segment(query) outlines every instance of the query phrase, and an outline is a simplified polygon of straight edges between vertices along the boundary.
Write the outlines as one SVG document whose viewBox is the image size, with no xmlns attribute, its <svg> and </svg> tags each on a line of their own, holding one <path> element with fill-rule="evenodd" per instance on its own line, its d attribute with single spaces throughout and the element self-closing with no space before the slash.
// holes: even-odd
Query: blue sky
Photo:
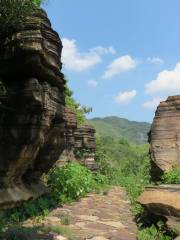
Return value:
<svg viewBox="0 0 180 240">
<path fill-rule="evenodd" d="M 64 45 L 62 57 L 63 65 L 63 71 L 69 80 L 69 86 L 74 92 L 74 98 L 83 105 L 87 105 L 93 108 L 93 112 L 87 116 L 92 117 L 117 116 L 139 121 L 152 121 L 157 104 L 171 95 L 180 94 L 180 13 L 179 15 L 180 4 L 180 0 L 69 0 L 50 0 L 45 7 L 52 23 L 54 29 L 59 33 Z"/>
</svg>

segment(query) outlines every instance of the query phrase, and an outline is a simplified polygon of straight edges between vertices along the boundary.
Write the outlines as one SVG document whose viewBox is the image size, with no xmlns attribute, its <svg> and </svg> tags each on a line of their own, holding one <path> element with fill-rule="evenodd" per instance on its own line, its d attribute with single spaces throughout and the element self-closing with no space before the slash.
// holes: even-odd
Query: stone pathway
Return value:
<svg viewBox="0 0 180 240">
<path fill-rule="evenodd" d="M 109 240 L 136 240 L 136 225 L 133 220 L 133 217 L 130 211 L 130 203 L 127 199 L 126 195 L 122 187 L 115 187 L 109 191 L 107 195 L 90 194 L 86 197 L 77 202 L 70 204 L 65 205 L 54 210 L 50 214 L 45 220 L 44 225 L 53 226 L 66 224 L 69 229 L 71 229 L 76 240 Z M 68 239 L 61 236 L 57 236 L 53 239 L 64 240 Z"/>
</svg>

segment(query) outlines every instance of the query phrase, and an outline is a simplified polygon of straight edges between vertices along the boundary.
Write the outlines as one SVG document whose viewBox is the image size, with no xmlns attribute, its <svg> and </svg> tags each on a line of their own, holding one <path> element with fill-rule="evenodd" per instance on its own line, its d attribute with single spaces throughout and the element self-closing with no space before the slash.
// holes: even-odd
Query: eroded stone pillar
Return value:
<svg viewBox="0 0 180 240">
<path fill-rule="evenodd" d="M 12 207 L 19 202 L 43 194 L 46 190 L 41 183 L 40 179 L 43 173 L 47 172 L 59 158 L 65 147 L 65 121 L 64 117 L 65 97 L 64 85 L 65 81 L 61 72 L 61 56 L 62 44 L 58 35 L 51 27 L 49 19 L 44 11 L 39 11 L 32 16 L 26 19 L 23 27 L 10 35 L 0 40 L 0 208 Z"/>
</svg>

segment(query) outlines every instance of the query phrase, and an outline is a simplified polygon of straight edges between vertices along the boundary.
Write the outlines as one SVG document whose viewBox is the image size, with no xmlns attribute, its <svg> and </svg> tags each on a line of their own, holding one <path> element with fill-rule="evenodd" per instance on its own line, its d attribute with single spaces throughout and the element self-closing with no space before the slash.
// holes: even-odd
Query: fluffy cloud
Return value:
<svg viewBox="0 0 180 240">
<path fill-rule="evenodd" d="M 105 48 L 101 46 L 99 46 L 95 48 L 90 49 L 88 52 L 84 53 L 79 52 L 78 47 L 77 49 L 76 41 L 72 39 L 63 38 L 62 40 L 63 46 L 62 57 L 62 61 L 65 67 L 65 68 L 78 72 L 84 71 L 88 69 L 101 62 L 102 60 L 101 55 L 108 54 L 115 54 L 115 51 L 113 47 L 109 47 Z"/>
<path fill-rule="evenodd" d="M 156 97 L 151 100 L 143 103 L 143 107 L 147 109 L 156 109 L 156 108 L 163 99 L 161 98 Z"/>
<path fill-rule="evenodd" d="M 146 93 L 149 94 L 159 93 L 160 92 L 170 94 L 174 94 L 180 92 L 180 61 L 175 67 L 172 71 L 165 70 L 159 73 L 156 79 L 146 84 L 145 89 Z"/>
<path fill-rule="evenodd" d="M 135 90 L 130 90 L 132 91 L 119 92 L 117 96 L 115 98 L 115 102 L 119 104 L 126 104 L 130 103 L 137 94 L 137 91 Z"/>
<path fill-rule="evenodd" d="M 137 65 L 137 61 L 130 56 L 126 55 L 121 57 L 120 57 L 114 60 L 107 68 L 104 74 L 103 78 L 108 79 L 120 74 L 120 73 L 125 72 L 136 67 Z"/>
<path fill-rule="evenodd" d="M 89 80 L 88 83 L 89 86 L 93 87 L 97 87 L 98 83 L 97 81 L 93 80 Z"/>
<path fill-rule="evenodd" d="M 147 58 L 147 62 L 150 63 L 157 65 L 161 65 L 164 64 L 164 60 L 161 58 L 157 57 L 153 57 L 151 58 Z"/>
</svg>

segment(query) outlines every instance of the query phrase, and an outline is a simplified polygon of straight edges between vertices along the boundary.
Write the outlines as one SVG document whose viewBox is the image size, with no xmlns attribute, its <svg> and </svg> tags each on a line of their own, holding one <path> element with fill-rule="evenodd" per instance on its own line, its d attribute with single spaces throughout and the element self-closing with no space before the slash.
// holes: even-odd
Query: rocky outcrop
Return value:
<svg viewBox="0 0 180 240">
<path fill-rule="evenodd" d="M 56 166 L 60 167 L 64 165 L 65 163 L 69 162 L 73 162 L 77 159 L 75 159 L 74 151 L 75 139 L 74 135 L 75 131 L 77 128 L 77 122 L 76 115 L 72 110 L 65 106 L 63 115 L 65 124 L 65 137 L 64 148 L 63 152 L 59 157 L 58 161 L 56 162 Z"/>
<path fill-rule="evenodd" d="M 139 199 L 139 202 L 147 208 L 153 214 L 165 217 L 167 220 L 167 224 L 171 229 L 175 230 L 179 230 L 180 228 L 180 185 L 161 185 L 157 186 L 147 187 Z"/>
<path fill-rule="evenodd" d="M 63 115 L 65 102 L 64 89 L 64 78 L 60 71 L 61 67 L 61 54 L 62 46 L 61 41 L 57 33 L 53 31 L 45 12 L 40 11 L 27 19 L 22 29 L 3 39 L 0 39 L 0 141 L 0 208 L 12 207 L 16 203 L 39 195 L 47 191 L 41 186 L 40 179 L 43 173 L 48 171 L 58 159 L 64 149 L 65 143 L 65 120 Z"/>
<path fill-rule="evenodd" d="M 157 181 L 163 172 L 168 171 L 175 167 L 180 167 L 180 95 L 178 96 L 174 96 L 170 97 L 165 101 L 160 103 L 157 109 L 153 123 L 151 127 L 151 130 L 149 134 L 150 150 L 152 165 L 152 169 L 151 174 L 153 179 Z"/>
<path fill-rule="evenodd" d="M 61 72 L 61 57 L 62 43 L 57 33 L 53 30 L 45 12 L 41 10 L 27 18 L 22 27 L 10 35 L 0 39 L 0 209 L 12 207 L 19 202 L 41 195 L 47 191 L 40 180 L 42 175 L 47 172 L 57 161 L 61 163 L 75 160 L 74 149 L 90 149 L 93 154 L 95 149 L 94 130 L 90 127 L 77 128 L 76 114 L 65 106 L 65 83 L 63 74 Z"/>
<path fill-rule="evenodd" d="M 169 97 L 166 101 L 161 102 L 157 108 L 154 120 L 152 124 L 151 129 L 149 133 L 150 153 L 151 161 L 151 175 L 152 179 L 156 181 L 161 179 L 162 174 L 180 166 L 180 95 L 178 96 L 173 96 Z M 158 185 L 150 187 L 147 187 L 140 197 L 139 201 L 142 205 L 146 207 L 148 211 L 165 219 L 166 219 L 166 223 L 169 228 L 176 231 L 180 229 L 180 185 L 179 184 L 175 185 Z"/>
<path fill-rule="evenodd" d="M 60 157 L 56 164 L 57 166 L 61 166 L 68 162 L 77 162 L 77 161 L 83 165 L 87 166 L 90 170 L 96 170 L 97 168 L 95 161 L 95 152 L 96 148 L 95 137 L 95 128 L 89 125 L 81 125 L 79 126 L 75 125 L 75 123 L 74 119 L 75 115 L 70 109 L 66 108 L 66 111 L 65 116 L 69 116 L 67 121 L 66 124 L 66 145 L 65 149 L 63 153 Z"/>
<path fill-rule="evenodd" d="M 90 169 L 92 170 L 96 170 L 97 168 L 95 161 L 95 151 L 96 147 L 95 140 L 95 130 L 93 126 L 87 125 L 80 125 L 76 130 L 74 134 L 75 138 L 74 150 L 75 154 L 81 163 L 85 165 Z"/>
</svg>

